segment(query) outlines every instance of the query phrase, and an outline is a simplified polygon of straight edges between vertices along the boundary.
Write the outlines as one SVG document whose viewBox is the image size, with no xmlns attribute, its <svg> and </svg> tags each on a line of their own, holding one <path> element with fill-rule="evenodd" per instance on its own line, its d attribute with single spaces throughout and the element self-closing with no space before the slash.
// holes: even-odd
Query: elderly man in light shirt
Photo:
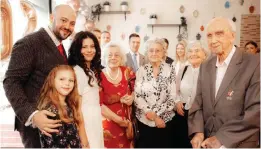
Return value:
<svg viewBox="0 0 261 149">
<path fill-rule="evenodd" d="M 194 149 L 200 147 L 207 148 L 234 148 L 238 147 L 243 148 L 254 148 L 258 146 L 260 123 L 260 61 L 259 56 L 247 54 L 238 49 L 233 45 L 236 37 L 236 28 L 234 23 L 229 19 L 221 17 L 217 17 L 212 19 L 207 26 L 207 35 L 208 47 L 215 55 L 201 65 L 198 80 L 197 91 L 195 100 L 189 112 L 188 124 L 189 126 L 189 134 L 192 138 L 191 143 Z"/>
</svg>

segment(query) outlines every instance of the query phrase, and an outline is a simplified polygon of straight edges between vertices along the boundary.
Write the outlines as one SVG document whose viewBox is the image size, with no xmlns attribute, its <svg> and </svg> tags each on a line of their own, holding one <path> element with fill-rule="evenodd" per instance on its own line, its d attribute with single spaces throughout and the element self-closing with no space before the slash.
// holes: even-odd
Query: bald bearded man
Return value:
<svg viewBox="0 0 261 149">
<path fill-rule="evenodd" d="M 56 128 L 60 126 L 59 120 L 48 119 L 47 116 L 54 117 L 54 114 L 44 110 L 40 111 L 37 110 L 37 106 L 40 90 L 48 74 L 55 66 L 68 63 L 65 51 L 62 45 L 62 41 L 69 37 L 72 33 L 74 29 L 76 17 L 76 14 L 70 6 L 66 5 L 57 5 L 54 10 L 53 13 L 50 17 L 51 25 L 45 28 L 42 28 L 38 31 L 26 36 L 23 38 L 17 41 L 13 47 L 10 62 L 3 83 L 6 95 L 15 113 L 15 130 L 19 131 L 24 147 L 29 148 L 41 148 L 37 127 L 45 134 L 48 135 L 53 132 L 59 132 Z"/>
</svg>

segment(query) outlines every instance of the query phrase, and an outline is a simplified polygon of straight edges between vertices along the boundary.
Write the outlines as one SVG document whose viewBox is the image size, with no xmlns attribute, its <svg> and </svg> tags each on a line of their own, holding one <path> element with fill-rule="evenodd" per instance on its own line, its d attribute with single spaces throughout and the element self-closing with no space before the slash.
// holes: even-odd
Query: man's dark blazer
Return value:
<svg viewBox="0 0 261 149">
<path fill-rule="evenodd" d="M 32 113 L 37 110 L 37 103 L 40 91 L 41 88 L 49 72 L 56 66 L 60 64 L 66 64 L 63 56 L 59 52 L 55 44 L 51 38 L 45 30 L 46 29 L 41 28 L 40 30 L 33 33 L 17 41 L 13 47 L 10 62 L 3 83 L 6 96 L 10 103 L 16 115 L 15 120 L 15 129 L 19 131 L 22 138 L 23 144 L 27 147 L 40 147 L 38 132 L 36 128 L 34 129 L 30 126 L 26 127 L 25 124 L 27 120 Z"/>
</svg>

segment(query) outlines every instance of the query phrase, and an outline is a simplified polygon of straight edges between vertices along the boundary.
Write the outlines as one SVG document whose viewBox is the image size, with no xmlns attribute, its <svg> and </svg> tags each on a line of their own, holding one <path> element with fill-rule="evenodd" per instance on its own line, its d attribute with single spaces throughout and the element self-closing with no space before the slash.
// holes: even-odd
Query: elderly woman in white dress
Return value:
<svg viewBox="0 0 261 149">
<path fill-rule="evenodd" d="M 178 133 L 177 141 L 179 146 L 177 147 L 182 148 L 190 148 L 192 147 L 189 140 L 188 135 L 188 127 L 187 123 L 188 111 L 191 107 L 196 93 L 197 83 L 200 65 L 206 60 L 208 56 L 208 52 L 204 49 L 200 41 L 194 41 L 190 43 L 189 44 L 186 53 L 188 60 L 189 64 L 181 68 L 177 77 L 177 97 L 175 101 L 176 103 L 176 108 L 177 114 L 175 118 L 176 120 L 176 128 L 178 129 Z"/>
<path fill-rule="evenodd" d="M 170 148 L 175 147 L 175 141 L 174 136 L 175 132 L 174 127 L 174 119 L 175 114 L 174 109 L 175 104 L 174 102 L 176 90 L 175 75 L 175 70 L 174 66 L 169 64 L 165 63 L 164 56 L 165 58 L 164 42 L 161 38 L 147 41 L 146 51 L 146 55 L 149 61 L 149 63 L 139 68 L 136 74 L 135 89 L 135 97 L 134 101 L 136 108 L 136 116 L 138 120 L 138 126 L 140 135 L 136 147 L 141 148 Z"/>
<path fill-rule="evenodd" d="M 84 120 L 86 134 L 88 138 L 90 148 L 104 148 L 104 141 L 102 125 L 102 115 L 101 113 L 99 91 L 101 79 L 100 77 L 101 71 L 101 62 L 100 58 L 101 56 L 101 52 L 98 40 L 95 35 L 90 32 L 85 32 L 81 31 L 75 35 L 74 39 L 69 50 L 68 64 L 73 66 L 76 74 L 78 86 L 79 93 L 82 97 L 82 104 L 81 108 Z"/>
</svg>

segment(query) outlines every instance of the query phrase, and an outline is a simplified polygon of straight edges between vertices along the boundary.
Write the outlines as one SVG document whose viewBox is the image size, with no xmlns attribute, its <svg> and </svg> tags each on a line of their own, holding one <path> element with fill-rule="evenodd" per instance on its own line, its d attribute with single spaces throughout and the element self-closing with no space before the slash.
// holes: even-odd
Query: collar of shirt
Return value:
<svg viewBox="0 0 261 149">
<path fill-rule="evenodd" d="M 198 72 L 199 72 L 199 68 L 201 67 L 193 68 L 191 64 L 192 71 L 193 73 Z"/>
<path fill-rule="evenodd" d="M 136 59 L 138 67 L 139 67 L 140 63 L 139 56 L 139 52 L 136 52 Z M 134 53 L 130 48 L 130 52 L 133 62 L 134 60 L 134 56 L 133 58 Z"/>
<path fill-rule="evenodd" d="M 130 54 L 133 56 L 135 54 L 130 48 Z M 139 52 L 136 52 L 136 56 L 139 56 Z"/>
<path fill-rule="evenodd" d="M 62 44 L 56 37 L 52 31 L 50 26 L 44 28 L 45 30 L 51 38 L 53 42 L 54 42 L 57 47 L 61 44 Z"/>
<path fill-rule="evenodd" d="M 225 65 L 226 66 L 228 66 L 232 58 L 232 57 L 234 54 L 236 50 L 236 47 L 234 46 L 233 45 L 232 49 L 227 57 L 221 65 L 219 62 L 217 57 L 216 65 L 217 67 L 221 67 Z"/>
</svg>

